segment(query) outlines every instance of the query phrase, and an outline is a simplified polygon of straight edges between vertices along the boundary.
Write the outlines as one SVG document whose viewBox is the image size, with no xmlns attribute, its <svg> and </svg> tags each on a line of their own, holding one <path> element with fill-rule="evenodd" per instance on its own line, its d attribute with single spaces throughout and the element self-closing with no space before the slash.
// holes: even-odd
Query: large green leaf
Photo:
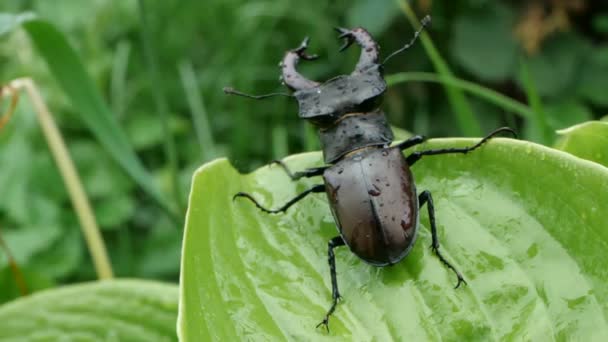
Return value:
<svg viewBox="0 0 608 342">
<path fill-rule="evenodd" d="M 554 146 L 558 149 L 568 152 L 581 158 L 586 159 L 608 166 L 608 121 L 588 121 L 556 132 L 561 136 Z"/>
<path fill-rule="evenodd" d="M 428 189 L 433 193 L 442 250 L 465 276 L 468 286 L 453 290 L 456 279 L 431 252 L 428 216 L 423 209 L 419 241 L 406 259 L 393 267 L 378 268 L 365 264 L 343 247 L 336 252 L 338 280 L 343 298 L 330 322 L 331 333 L 316 327 L 330 305 L 330 283 L 326 252 L 328 239 L 337 234 L 324 194 L 311 195 L 281 215 L 265 215 L 248 201 L 230 199 L 238 191 L 249 192 L 267 206 L 276 207 L 320 180 L 290 181 L 278 167 L 264 167 L 250 174 L 240 176 L 224 158 L 202 166 L 194 175 L 184 241 L 178 333 L 185 341 L 290 340 L 318 341 L 337 337 L 341 340 L 545 340 L 549 339 L 604 340 L 608 338 L 608 268 L 608 225 L 604 214 L 608 211 L 608 169 L 562 152 L 531 143 L 504 139 L 495 139 L 471 154 L 425 157 L 413 167 L 419 190 Z M 321 163 L 318 152 L 289 157 L 286 161 L 295 171 Z M 475 139 L 442 139 L 433 141 L 421 147 L 462 146 L 474 143 Z"/>
<path fill-rule="evenodd" d="M 173 285 L 141 280 L 115 280 L 68 286 L 40 292 L 11 302 L 0 307 L 0 341 L 11 341 L 169 341 L 176 340 L 175 327 L 177 308 L 178 288 Z"/>
</svg>

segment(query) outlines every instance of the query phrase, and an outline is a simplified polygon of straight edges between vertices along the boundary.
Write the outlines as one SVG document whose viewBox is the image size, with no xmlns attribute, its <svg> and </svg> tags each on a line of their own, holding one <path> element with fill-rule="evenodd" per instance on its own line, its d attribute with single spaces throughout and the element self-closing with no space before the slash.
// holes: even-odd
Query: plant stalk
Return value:
<svg viewBox="0 0 608 342">
<path fill-rule="evenodd" d="M 47 107 L 34 82 L 29 78 L 21 78 L 10 81 L 8 89 L 12 88 L 16 90 L 24 89 L 30 98 L 38 117 L 39 122 L 52 154 L 61 174 L 80 223 L 83 234 L 92 258 L 97 275 L 99 279 L 109 279 L 113 278 L 113 273 L 105 245 L 97 224 L 94 214 L 83 186 L 67 148 L 59 130 L 56 125 L 51 113 Z"/>
</svg>

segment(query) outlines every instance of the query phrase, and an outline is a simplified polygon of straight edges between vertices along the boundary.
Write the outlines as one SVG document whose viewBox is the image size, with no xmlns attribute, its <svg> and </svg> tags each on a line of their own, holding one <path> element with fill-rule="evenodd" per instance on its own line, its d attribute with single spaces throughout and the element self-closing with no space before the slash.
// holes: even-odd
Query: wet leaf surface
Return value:
<svg viewBox="0 0 608 342">
<path fill-rule="evenodd" d="M 420 236 L 411 254 L 394 267 L 378 268 L 365 264 L 345 248 L 336 249 L 338 280 L 343 298 L 330 322 L 331 333 L 315 328 L 330 305 L 331 289 L 327 257 L 327 240 L 338 234 L 324 194 L 311 195 L 281 215 L 266 215 L 246 200 L 231 201 L 237 191 L 248 191 L 264 205 L 275 208 L 321 180 L 316 179 L 293 182 L 277 167 L 263 167 L 250 174 L 240 176 L 226 159 L 219 159 L 205 165 L 195 173 L 188 212 L 182 258 L 181 304 L 178 332 L 185 341 L 212 340 L 381 340 L 543 340 L 547 338 L 588 340 L 608 338 L 608 306 L 607 269 L 608 226 L 604 215 L 608 210 L 608 169 L 559 151 L 522 141 L 495 139 L 481 149 L 469 154 L 425 157 L 413 167 L 419 191 L 427 189 L 433 192 L 442 251 L 463 274 L 469 285 L 454 291 L 456 279 L 428 249 L 431 238 L 426 210 L 422 210 Z M 321 164 L 321 154 L 311 153 L 288 157 L 286 161 L 294 171 Z M 433 141 L 421 147 L 462 146 L 474 143 L 475 139 L 442 139 Z"/>
</svg>

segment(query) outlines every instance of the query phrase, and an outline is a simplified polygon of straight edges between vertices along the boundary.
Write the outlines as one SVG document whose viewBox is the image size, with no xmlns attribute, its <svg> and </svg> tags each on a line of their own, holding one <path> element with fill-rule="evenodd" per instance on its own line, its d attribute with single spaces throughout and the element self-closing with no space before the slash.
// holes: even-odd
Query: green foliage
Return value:
<svg viewBox="0 0 608 342">
<path fill-rule="evenodd" d="M 242 176 L 224 158 L 206 164 L 194 174 L 182 254 L 182 272 L 179 334 L 185 341 L 260 339 L 329 340 L 333 337 L 364 340 L 446 340 L 593 339 L 608 338 L 608 326 L 603 318 L 608 313 L 605 265 L 608 261 L 604 246 L 608 240 L 604 213 L 608 210 L 608 169 L 549 148 L 522 141 L 495 139 L 479 150 L 466 155 L 449 155 L 424 158 L 412 168 L 419 188 L 431 190 L 434 196 L 441 248 L 463 273 L 469 285 L 454 291 L 455 278 L 429 250 L 430 235 L 426 211 L 422 211 L 420 236 L 411 254 L 402 262 L 392 267 L 378 268 L 367 265 L 343 248 L 336 250 L 338 279 L 343 299 L 330 322 L 331 334 L 315 327 L 329 307 L 331 289 L 326 253 L 327 241 L 338 233 L 324 195 L 311 195 L 284 214 L 266 215 L 248 201 L 233 201 L 232 196 L 238 191 L 249 192 L 267 206 L 275 208 L 319 180 L 292 181 L 278 167 L 266 167 Z M 319 153 L 293 156 L 285 160 L 294 171 L 321 163 Z M 425 144 L 421 149 L 474 144 L 474 139 L 439 139 Z M 564 186 L 564 179 L 577 186 Z"/>
<path fill-rule="evenodd" d="M 145 191 L 169 211 L 171 207 L 137 157 L 123 130 L 119 125 L 114 116 L 107 107 L 98 91 L 93 85 L 80 60 L 62 34 L 51 24 L 43 20 L 32 19 L 24 23 L 24 27 L 29 34 L 31 39 L 46 62 L 54 76 L 75 107 L 82 120 L 95 135 L 104 148 Z"/>
<path fill-rule="evenodd" d="M 451 46 L 451 51 L 455 60 L 470 72 L 476 75 L 485 81 L 500 81 L 513 77 L 516 66 L 518 48 L 514 38 L 511 33 L 515 18 L 512 9 L 502 3 L 497 3 L 491 11 L 472 11 L 457 18 L 454 23 L 454 39 Z"/>
<path fill-rule="evenodd" d="M 566 13 L 569 25 L 554 30 L 541 40 L 535 53 L 521 49 L 529 38 L 515 37 L 529 7 L 537 3 L 497 1 L 400 1 L 384 0 L 324 1 L 266 0 L 146 1 L 146 20 L 142 20 L 137 2 L 100 0 L 85 5 L 73 0 L 0 1 L 0 82 L 29 75 L 41 86 L 68 144 L 104 234 L 117 275 L 177 280 L 182 233 L 178 223 L 157 205 L 176 209 L 186 196 L 175 198 L 170 193 L 185 194 L 193 172 L 204 161 L 227 155 L 238 169 L 247 170 L 294 152 L 318 150 L 319 144 L 313 129 L 298 119 L 294 101 L 282 98 L 254 101 L 222 95 L 221 88 L 228 85 L 253 94 L 281 90 L 276 65 L 286 50 L 296 46 L 305 35 L 311 37 L 311 51 L 322 56 L 318 62 L 302 62 L 300 68 L 309 78 L 323 80 L 351 70 L 360 52 L 354 47 L 340 54 L 333 26 L 366 26 L 381 44 L 383 57 L 409 41 L 416 20 L 428 12 L 434 19 L 427 38 L 390 62 L 384 69 L 391 84 L 383 106 L 391 123 L 413 133 L 434 136 L 478 135 L 502 125 L 515 126 L 523 139 L 555 145 L 554 131 L 608 114 L 608 46 L 605 39 L 607 18 L 598 2 L 586 1 L 585 13 Z M 64 187 L 29 104 L 23 99 L 14 118 L 0 133 L 0 231 L 15 254 L 31 290 L 95 278 Z M 595 144 L 596 127 L 566 130 L 556 144 L 575 155 L 597 161 L 604 151 Z M 0 303 L 18 296 L 4 257 L 0 254 Z M 145 60 L 143 33 L 154 43 L 147 53 L 155 56 L 157 68 L 151 72 Z M 176 140 L 175 162 L 168 161 L 166 149 L 170 135 Z M 323 292 L 317 310 L 325 309 L 327 295 Z M 560 188 L 572 183 L 570 178 L 563 178 Z M 157 118 L 160 111 L 168 117 L 163 123 Z M 412 10 L 407 18 L 403 11 L 408 3 Z M 167 104 L 158 106 L 159 93 Z"/>
<path fill-rule="evenodd" d="M 64 340 L 95 341 L 106 340 L 129 341 L 176 341 L 175 324 L 177 313 L 178 290 L 176 286 L 156 282 L 137 280 L 122 280 L 80 284 L 41 292 L 28 297 L 22 298 L 0 307 L 0 320 L 2 327 L 0 331 L 0 341 L 53 341 Z"/>
<path fill-rule="evenodd" d="M 555 148 L 568 152 L 581 158 L 593 161 L 608 167 L 608 122 L 604 121 L 590 121 L 561 130 L 557 132 L 560 136 L 559 140 L 555 143 Z"/>
</svg>

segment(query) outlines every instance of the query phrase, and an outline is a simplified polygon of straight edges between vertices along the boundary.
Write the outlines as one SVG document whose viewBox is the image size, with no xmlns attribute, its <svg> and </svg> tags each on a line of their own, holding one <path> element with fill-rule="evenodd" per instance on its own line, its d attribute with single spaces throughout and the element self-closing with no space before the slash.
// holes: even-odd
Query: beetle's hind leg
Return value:
<svg viewBox="0 0 608 342">
<path fill-rule="evenodd" d="M 335 263 L 335 255 L 333 249 L 337 247 L 345 245 L 345 243 L 341 236 L 336 236 L 328 241 L 328 262 L 330 267 L 330 271 L 332 287 L 332 304 L 330 308 L 326 314 L 322 322 L 321 322 L 316 326 L 317 328 L 323 324 L 329 333 L 329 328 L 328 324 L 330 315 L 334 312 L 337 305 L 338 300 L 341 299 L 337 283 L 337 279 Z"/>
<path fill-rule="evenodd" d="M 299 201 L 311 193 L 318 193 L 325 192 L 325 185 L 321 184 L 315 186 L 299 194 L 284 205 L 277 209 L 268 209 L 264 207 L 254 198 L 250 194 L 243 192 L 239 192 L 233 196 L 233 200 L 239 197 L 243 197 L 248 199 L 254 203 L 259 209 L 267 213 L 271 213 L 271 214 L 275 213 L 284 212 L 291 206 Z"/>
<path fill-rule="evenodd" d="M 308 178 L 322 175 L 323 173 L 329 166 L 324 166 L 305 169 L 306 170 L 296 172 L 292 172 L 284 162 L 280 160 L 273 160 L 270 164 L 278 164 L 293 181 L 297 180 L 301 178 Z"/>
<path fill-rule="evenodd" d="M 432 243 L 431 247 L 433 251 L 444 265 L 450 269 L 457 275 L 458 281 L 455 288 L 459 287 L 461 283 L 467 284 L 460 272 L 449 262 L 444 257 L 439 250 L 440 245 L 438 240 L 434 209 L 433 200 L 430 191 L 427 190 L 422 192 L 419 196 L 419 207 L 421 207 L 425 204 L 427 204 L 429 219 L 431 227 L 432 239 Z"/>
</svg>

